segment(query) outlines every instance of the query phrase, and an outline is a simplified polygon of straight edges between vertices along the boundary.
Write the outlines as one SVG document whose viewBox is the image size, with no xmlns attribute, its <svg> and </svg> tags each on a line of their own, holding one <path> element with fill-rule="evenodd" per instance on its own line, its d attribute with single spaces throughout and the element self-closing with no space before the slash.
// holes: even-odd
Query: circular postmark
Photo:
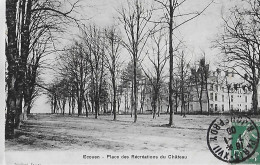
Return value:
<svg viewBox="0 0 260 165">
<path fill-rule="evenodd" d="M 249 117 L 240 115 L 233 115 L 231 116 L 222 116 L 215 119 L 210 125 L 207 132 L 207 142 L 209 149 L 215 157 L 225 162 L 232 163 L 237 163 L 242 162 L 250 158 L 255 152 L 258 146 L 259 142 L 259 133 L 258 128 L 254 122 Z"/>
</svg>

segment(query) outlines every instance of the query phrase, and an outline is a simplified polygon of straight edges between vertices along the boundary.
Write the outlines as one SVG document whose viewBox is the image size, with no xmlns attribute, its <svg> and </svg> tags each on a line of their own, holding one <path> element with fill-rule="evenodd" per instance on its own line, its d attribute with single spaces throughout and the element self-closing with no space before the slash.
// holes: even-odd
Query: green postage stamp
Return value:
<svg viewBox="0 0 260 165">
<path fill-rule="evenodd" d="M 256 119 L 245 116 L 239 115 L 233 116 L 222 116 L 217 118 L 213 121 L 209 127 L 207 134 L 207 143 L 210 150 L 215 157 L 223 161 L 230 163 L 238 163 L 242 162 L 248 164 L 260 164 L 260 157 L 259 152 L 260 154 L 259 139 L 259 132 L 260 124 L 259 119 Z"/>
</svg>

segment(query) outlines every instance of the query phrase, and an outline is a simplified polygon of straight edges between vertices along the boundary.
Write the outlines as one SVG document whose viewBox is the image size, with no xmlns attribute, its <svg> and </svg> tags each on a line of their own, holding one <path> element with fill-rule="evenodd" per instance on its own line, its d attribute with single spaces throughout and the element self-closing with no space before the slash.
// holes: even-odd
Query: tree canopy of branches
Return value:
<svg viewBox="0 0 260 165">
<path fill-rule="evenodd" d="M 161 21 L 155 21 L 153 22 L 158 23 L 165 24 L 168 29 L 169 43 L 169 74 L 169 104 L 170 112 L 169 125 L 170 127 L 173 123 L 173 92 L 174 94 L 173 87 L 173 76 L 174 78 L 173 71 L 173 66 L 174 48 L 173 41 L 174 43 L 173 33 L 175 30 L 184 24 L 192 20 L 202 14 L 209 6 L 209 5 L 214 2 L 212 0 L 205 8 L 200 11 L 197 11 L 185 13 L 181 13 L 179 12 L 182 6 L 183 6 L 189 1 L 187 0 L 155 0 L 161 7 L 158 8 L 163 10 L 163 16 L 158 19 Z M 178 17 L 179 18 L 183 18 L 182 22 L 177 22 Z"/>
<path fill-rule="evenodd" d="M 218 38 L 215 43 L 215 47 L 219 48 L 224 56 L 223 61 L 227 66 L 228 68 L 232 68 L 236 73 L 246 81 L 252 85 L 253 91 L 252 101 L 253 105 L 253 110 L 255 114 L 257 114 L 258 102 L 257 90 L 259 82 L 260 76 L 260 65 L 259 61 L 260 47 L 260 42 L 259 38 L 260 32 L 259 30 L 260 26 L 260 14 L 259 10 L 260 4 L 259 0 L 247 0 L 243 1 L 244 7 L 235 7 L 230 10 L 230 14 L 228 18 L 223 18 L 224 22 L 224 30 L 222 34 Z"/>
<path fill-rule="evenodd" d="M 76 42 L 69 48 L 69 49 L 65 51 L 65 53 L 60 56 L 60 62 L 61 60 L 60 67 L 60 74 L 63 79 L 65 79 L 69 86 L 69 88 L 65 89 L 71 92 L 75 91 L 75 97 L 76 96 L 78 111 L 78 115 L 81 115 L 82 113 L 83 102 L 85 98 L 86 87 L 87 81 L 88 83 L 89 73 L 90 71 L 88 67 L 87 55 L 85 54 L 84 45 L 80 43 Z M 74 93 L 71 93 L 71 96 L 74 95 Z"/>
<path fill-rule="evenodd" d="M 113 26 L 105 30 L 105 46 L 106 54 L 104 57 L 105 61 L 105 65 L 109 71 L 111 79 L 113 91 L 113 108 L 114 120 L 116 120 L 116 113 L 117 95 L 117 81 L 119 71 L 120 63 L 119 59 L 120 55 L 120 49 L 121 43 L 120 45 L 121 39 L 115 27 L 114 28 Z"/>
<path fill-rule="evenodd" d="M 208 87 L 208 80 L 210 72 L 209 69 L 209 64 L 206 63 L 206 61 L 205 56 L 198 60 L 198 64 L 191 68 L 191 80 L 194 85 L 194 86 L 198 100 L 199 100 L 200 108 L 200 113 L 203 114 L 203 95 L 206 94 L 208 110 L 208 115 L 210 112 L 209 102 Z"/>
<path fill-rule="evenodd" d="M 180 81 L 179 82 L 177 88 L 179 88 L 179 91 L 176 91 L 176 95 L 180 94 L 179 95 L 179 96 L 181 103 L 181 115 L 185 116 L 185 106 L 187 102 L 188 104 L 189 93 L 190 79 L 189 81 L 190 69 L 189 71 L 190 66 L 189 62 L 186 61 L 184 52 L 182 51 L 181 53 L 180 51 L 176 57 L 177 65 L 177 71 L 175 74 L 176 79 Z M 174 98 L 177 99 L 179 98 L 177 97 Z M 177 106 L 179 105 L 174 105 Z M 176 101 L 178 100 L 174 100 Z"/>
<path fill-rule="evenodd" d="M 119 15 L 119 20 L 122 24 L 126 35 L 126 39 L 122 41 L 123 46 L 126 48 L 131 56 L 133 64 L 134 74 L 133 84 L 134 94 L 134 100 L 133 104 L 134 108 L 134 122 L 138 121 L 137 120 L 137 88 L 137 71 L 136 69 L 138 60 L 148 39 L 148 37 L 151 32 L 147 27 L 148 22 L 151 18 L 152 14 L 151 10 L 145 8 L 145 4 L 144 1 L 140 0 L 135 0 L 133 1 L 127 0 L 127 5 L 126 7 L 122 7 L 118 12 L 120 16 Z"/>
<path fill-rule="evenodd" d="M 63 3 L 59 1 L 53 1 L 45 0 L 41 1 L 29 0 L 6 0 L 6 5 L 7 38 L 6 45 L 7 73 L 7 80 L 6 82 L 8 87 L 6 104 L 7 102 L 6 133 L 6 139 L 14 137 L 14 128 L 19 127 L 22 110 L 22 104 L 23 98 L 25 103 L 25 115 L 30 112 L 30 108 L 33 97 L 32 97 L 35 90 L 35 83 L 37 75 L 38 75 L 37 70 L 39 66 L 39 61 L 43 54 L 42 53 L 45 49 L 43 45 L 49 40 L 46 34 L 50 32 L 54 28 L 53 24 L 62 22 L 56 22 L 56 20 L 73 19 L 69 15 L 74 9 L 77 2 L 71 3 L 71 7 L 68 12 L 62 10 Z M 32 57 L 28 57 L 31 53 Z"/>
<path fill-rule="evenodd" d="M 144 73 L 148 79 L 149 83 L 152 87 L 152 104 L 153 114 L 153 118 L 155 118 L 157 110 L 157 106 L 158 108 L 158 116 L 159 114 L 159 106 L 160 108 L 159 102 L 161 90 L 163 83 L 165 78 L 163 74 L 163 70 L 167 61 L 167 57 L 166 53 L 167 49 L 166 48 L 166 44 L 163 32 L 163 30 L 162 29 L 157 32 L 158 33 L 153 33 L 151 36 L 152 45 L 153 45 L 151 55 L 148 55 L 149 61 L 150 61 L 152 65 L 153 66 L 148 68 L 150 69 L 145 69 L 143 68 Z M 154 58 L 153 58 L 149 56 L 154 56 Z"/>
</svg>

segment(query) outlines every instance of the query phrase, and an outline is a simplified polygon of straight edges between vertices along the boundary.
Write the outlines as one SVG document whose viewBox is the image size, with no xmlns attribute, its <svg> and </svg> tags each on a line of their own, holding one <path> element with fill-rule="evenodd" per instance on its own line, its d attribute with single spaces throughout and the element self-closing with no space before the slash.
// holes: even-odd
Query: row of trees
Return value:
<svg viewBox="0 0 260 165">
<path fill-rule="evenodd" d="M 60 56 L 59 69 L 59 80 L 55 80 L 49 87 L 48 94 L 52 107 L 52 113 L 64 113 L 66 101 L 68 101 L 69 110 L 69 114 L 75 114 L 75 102 L 77 102 L 78 115 L 82 115 L 83 110 L 87 116 L 90 111 L 97 118 L 100 111 L 107 114 L 107 110 L 110 109 L 114 116 L 114 120 L 116 120 L 116 115 L 119 111 L 122 97 L 124 97 L 125 109 L 125 114 L 129 113 L 129 107 L 131 110 L 131 117 L 134 113 L 134 68 L 131 60 L 124 69 L 119 57 L 120 53 L 120 47 L 124 46 L 120 43 L 121 39 L 118 33 L 117 34 L 114 26 L 106 29 L 101 29 L 93 25 L 84 29 L 78 40 L 74 42 L 71 46 L 64 51 L 65 53 Z M 151 45 L 149 49 L 151 54 L 147 55 L 148 62 L 153 65 L 147 66 L 138 60 L 137 75 L 137 92 L 140 97 L 135 103 L 136 105 L 140 103 L 140 109 L 137 113 L 143 113 L 144 105 L 147 105 L 147 98 L 151 104 L 153 117 L 160 116 L 161 107 L 162 103 L 166 103 L 168 98 L 167 77 L 168 77 L 165 66 L 168 59 L 167 54 L 167 48 L 165 43 L 161 44 L 164 38 L 163 31 L 159 30 L 158 32 L 151 35 L 148 42 Z M 209 65 L 205 63 L 205 58 L 200 59 L 197 64 L 191 67 L 187 61 L 184 52 L 177 52 L 175 58 L 175 63 L 176 67 L 174 71 L 174 75 L 175 83 L 173 83 L 175 107 L 176 113 L 180 101 L 181 103 L 181 112 L 185 115 L 185 106 L 191 101 L 185 97 L 191 95 L 192 88 L 196 87 L 202 114 L 202 97 L 207 89 L 207 80 L 209 76 Z M 110 32 L 111 36 L 116 36 L 117 40 L 113 40 L 117 44 L 110 44 L 112 43 L 107 32 Z M 103 51 L 98 51 L 94 48 L 100 48 Z M 112 52 L 116 52 L 116 56 L 112 56 Z M 96 92 L 100 95 L 96 97 Z M 109 103 L 112 108 L 108 108 Z M 102 78 L 106 81 L 99 80 Z M 116 51 L 112 50 L 116 47 Z M 130 107 L 128 104 L 130 99 Z"/>
<path fill-rule="evenodd" d="M 24 118 L 26 120 L 27 116 L 30 112 L 33 100 L 37 95 L 38 88 L 37 90 L 36 84 L 39 79 L 37 78 L 40 73 L 40 69 L 43 64 L 43 58 L 51 53 L 53 42 L 55 39 L 55 32 L 63 32 L 63 26 L 74 19 L 70 15 L 75 8 L 77 2 L 73 3 L 65 1 L 55 1 L 44 0 L 40 1 L 32 0 L 6 0 L 6 23 L 7 27 L 6 48 L 6 58 L 7 62 L 6 71 L 6 85 L 7 91 L 6 106 L 7 112 L 6 117 L 5 134 L 6 138 L 14 138 L 14 128 L 18 128 L 20 123 L 20 119 Z M 64 4 L 69 4 L 66 12 L 64 9 Z M 22 109 L 24 109 L 24 113 L 22 116 Z M 22 105 L 24 101 L 24 108 Z"/>
<path fill-rule="evenodd" d="M 120 45 L 124 47 L 131 56 L 132 75 L 131 79 L 132 89 L 131 103 L 133 108 L 134 122 L 138 121 L 137 120 L 138 86 L 138 68 L 140 67 L 146 76 L 148 81 L 153 87 L 153 113 L 155 118 L 156 106 L 163 80 L 166 77 L 162 73 L 167 60 L 169 59 L 169 104 L 170 116 L 169 125 L 173 125 L 173 85 L 174 71 L 173 64 L 174 52 L 179 51 L 178 43 L 175 48 L 172 43 L 174 43 L 173 32 L 179 27 L 200 15 L 212 2 L 201 11 L 181 14 L 176 12 L 185 2 L 184 0 L 179 4 L 177 0 L 155 1 L 157 5 L 162 6 L 158 9 L 153 7 L 147 8 L 148 4 L 143 1 L 136 0 L 134 1 L 127 1 L 127 6 L 123 6 L 118 11 L 119 16 L 118 20 L 122 25 L 121 30 L 124 37 L 119 37 L 116 33 L 115 27 L 102 30 L 92 25 L 82 28 L 82 34 L 81 40 L 74 44 L 61 59 L 63 62 L 61 65 L 64 76 L 72 81 L 68 84 L 76 84 L 78 107 L 78 114 L 81 115 L 82 100 L 89 100 L 83 97 L 89 97 L 95 110 L 96 117 L 98 116 L 103 80 L 106 75 L 103 69 L 107 68 L 110 74 L 113 92 L 113 108 L 114 120 L 116 120 L 116 110 L 117 86 L 116 82 L 118 70 L 120 65 L 117 61 Z M 156 72 L 150 72 L 148 68 L 144 68 L 141 64 L 144 55 L 147 55 Z M 153 43 L 152 52 L 147 51 L 145 52 L 149 38 Z M 183 17 L 182 22 L 177 21 L 177 17 Z M 90 91 L 86 91 L 86 85 L 89 87 Z M 74 72 L 68 71 L 74 67 Z M 153 17 L 154 12 L 158 15 Z M 74 58 L 75 55 L 75 62 L 72 62 Z M 74 75 L 74 78 L 68 78 Z M 80 86 L 78 82 L 80 80 Z"/>
<path fill-rule="evenodd" d="M 81 33 L 83 34 L 79 41 L 75 41 L 60 57 L 61 75 L 65 78 L 53 84 L 49 87 L 45 87 L 37 83 L 39 74 L 43 64 L 43 58 L 49 54 L 53 53 L 55 37 L 57 37 L 64 31 L 71 21 L 78 22 L 71 15 L 76 8 L 78 3 L 64 0 L 57 0 L 53 1 L 45 0 L 38 1 L 34 0 L 6 0 L 6 21 L 7 29 L 6 48 L 7 70 L 6 85 L 7 83 L 6 120 L 6 138 L 14 138 L 14 128 L 18 128 L 22 117 L 25 121 L 30 111 L 33 100 L 37 94 L 37 85 L 49 91 L 49 95 L 53 105 L 53 111 L 56 111 L 57 105 L 64 109 L 66 102 L 66 98 L 70 97 L 69 103 L 72 111 L 77 101 L 78 115 L 82 114 L 82 107 L 89 107 L 88 100 L 92 102 L 92 109 L 95 109 L 96 118 L 97 117 L 101 102 L 106 102 L 108 92 L 102 92 L 107 90 L 106 78 L 108 73 L 112 83 L 114 120 L 116 117 L 116 102 L 120 100 L 118 96 L 120 92 L 117 78 L 120 64 L 119 59 L 120 46 L 126 49 L 131 56 L 131 64 L 133 69 L 133 73 L 131 81 L 133 93 L 132 98 L 132 104 L 135 123 L 137 120 L 138 67 L 145 70 L 141 65 L 142 60 L 142 56 L 144 56 L 148 40 L 159 31 L 164 29 L 164 36 L 169 39 L 161 45 L 166 45 L 169 54 L 161 53 L 159 40 L 153 43 L 155 45 L 154 54 L 156 54 L 157 60 L 150 59 L 156 69 L 156 74 L 151 76 L 146 69 L 146 75 L 149 81 L 153 86 L 154 93 L 160 93 L 162 78 L 162 68 L 164 68 L 167 59 L 169 59 L 169 104 L 170 116 L 169 125 L 173 125 L 173 82 L 174 78 L 173 69 L 173 63 L 174 53 L 178 48 L 177 43 L 175 47 L 173 33 L 179 27 L 202 14 L 205 10 L 212 2 L 200 11 L 181 13 L 181 7 L 188 1 L 168 0 L 154 0 L 155 6 L 160 6 L 159 8 L 149 5 L 152 3 L 138 0 L 132 1 L 127 1 L 126 6 L 122 6 L 118 11 L 118 20 L 122 25 L 120 30 L 123 32 L 121 39 L 117 34 L 117 29 L 113 27 L 102 30 L 94 26 L 81 26 Z M 157 96 L 155 94 L 153 107 L 156 107 Z M 62 88 L 68 89 L 66 93 Z M 105 68 L 109 71 L 104 73 Z M 56 89 L 61 89 L 58 93 Z"/>
</svg>

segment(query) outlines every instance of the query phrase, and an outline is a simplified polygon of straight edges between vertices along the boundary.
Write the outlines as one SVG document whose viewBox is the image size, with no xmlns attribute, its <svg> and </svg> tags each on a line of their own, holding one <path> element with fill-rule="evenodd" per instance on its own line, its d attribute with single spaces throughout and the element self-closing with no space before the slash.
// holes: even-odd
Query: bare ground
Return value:
<svg viewBox="0 0 260 165">
<path fill-rule="evenodd" d="M 164 114 L 153 120 L 151 115 L 139 115 L 137 123 L 133 123 L 133 119 L 128 115 L 118 115 L 118 121 L 112 121 L 112 116 L 100 116 L 96 120 L 92 115 L 89 118 L 83 117 L 55 115 L 39 114 L 30 117 L 28 121 L 24 122 L 20 129 L 16 131 L 16 138 L 11 140 L 6 140 L 6 151 L 34 151 L 49 150 L 53 151 L 76 150 L 106 151 L 158 151 L 167 151 L 174 150 L 186 152 L 187 151 L 197 152 L 208 151 L 206 140 L 207 129 L 209 125 L 216 116 L 206 116 L 194 115 L 184 118 L 178 115 L 174 116 L 174 127 L 167 127 L 169 116 Z"/>
</svg>

